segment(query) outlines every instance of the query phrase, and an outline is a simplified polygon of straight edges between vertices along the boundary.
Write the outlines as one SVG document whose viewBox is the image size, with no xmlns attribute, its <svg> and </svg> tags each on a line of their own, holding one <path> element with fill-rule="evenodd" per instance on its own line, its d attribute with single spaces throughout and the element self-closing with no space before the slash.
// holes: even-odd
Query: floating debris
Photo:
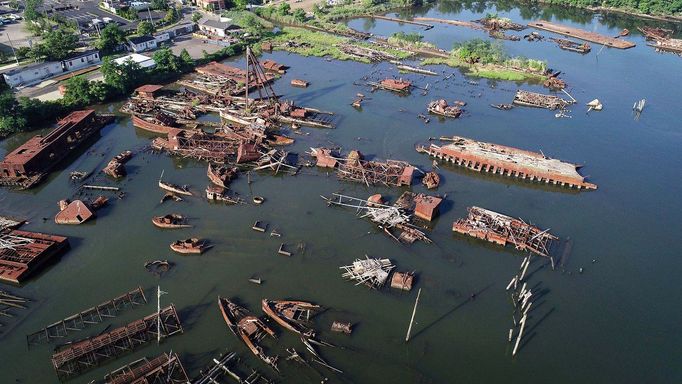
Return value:
<svg viewBox="0 0 682 384">
<path fill-rule="evenodd" d="M 595 99 L 586 104 L 589 107 L 587 112 L 590 112 L 591 110 L 600 111 L 603 109 L 603 105 L 602 104 L 598 99 Z"/>
<path fill-rule="evenodd" d="M 421 231 L 411 224 L 411 216 L 400 208 L 395 206 L 389 206 L 374 202 L 340 194 L 334 193 L 331 198 L 320 196 L 326 201 L 329 206 L 333 205 L 354 208 L 362 218 L 366 217 L 376 224 L 391 238 L 401 243 L 410 244 L 418 240 L 431 244 L 431 240 Z M 394 233 L 398 233 L 398 238 Z"/>
<path fill-rule="evenodd" d="M 440 177 L 435 171 L 431 171 L 431 172 L 426 173 L 422 179 L 422 184 L 428 189 L 433 189 L 438 187 L 440 183 Z"/>
<path fill-rule="evenodd" d="M 296 87 L 300 87 L 305 88 L 309 86 L 309 82 L 301 79 L 292 79 L 291 81 L 291 85 Z"/>
<path fill-rule="evenodd" d="M 231 196 L 228 194 L 228 190 L 215 186 L 207 186 L 205 192 L 206 192 L 206 196 L 209 201 L 218 201 L 229 204 L 233 204 L 244 203 L 240 198 Z"/>
<path fill-rule="evenodd" d="M 571 40 L 556 38 L 550 38 L 550 40 L 556 42 L 561 49 L 582 54 L 586 54 L 590 52 L 591 48 L 590 44 L 586 43 L 579 43 Z"/>
<path fill-rule="evenodd" d="M 106 375 L 105 380 L 105 384 L 157 383 L 176 384 L 185 383 L 189 383 L 189 378 L 177 354 L 175 353 L 164 353 L 150 360 L 146 358 L 139 359 Z"/>
<path fill-rule="evenodd" d="M 386 282 L 392 269 L 395 267 L 389 259 L 384 259 L 370 258 L 366 255 L 366 259 L 356 259 L 352 265 L 339 267 L 340 269 L 345 270 L 341 277 L 351 280 L 356 281 L 356 285 L 364 284 L 374 289 L 381 288 Z"/>
<path fill-rule="evenodd" d="M 520 90 L 518 90 L 514 98 L 513 103 L 514 104 L 531 107 L 542 108 L 553 110 L 562 110 L 572 103 L 572 102 L 563 99 L 556 96 L 542 94 Z"/>
<path fill-rule="evenodd" d="M 352 334 L 352 324 L 351 322 L 343 323 L 345 322 L 334 321 L 331 326 L 331 331 L 336 332 L 348 334 Z"/>
</svg>

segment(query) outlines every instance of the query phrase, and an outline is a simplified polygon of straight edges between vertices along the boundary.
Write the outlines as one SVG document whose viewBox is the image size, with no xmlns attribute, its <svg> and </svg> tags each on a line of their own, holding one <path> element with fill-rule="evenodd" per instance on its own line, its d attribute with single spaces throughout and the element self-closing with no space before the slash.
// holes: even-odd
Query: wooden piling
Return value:
<svg viewBox="0 0 682 384">
<path fill-rule="evenodd" d="M 421 291 L 421 288 L 420 288 L 417 295 L 411 318 L 407 332 L 405 340 L 405 342 L 408 342 L 410 337 L 411 331 L 415 316 L 419 299 Z"/>
</svg>

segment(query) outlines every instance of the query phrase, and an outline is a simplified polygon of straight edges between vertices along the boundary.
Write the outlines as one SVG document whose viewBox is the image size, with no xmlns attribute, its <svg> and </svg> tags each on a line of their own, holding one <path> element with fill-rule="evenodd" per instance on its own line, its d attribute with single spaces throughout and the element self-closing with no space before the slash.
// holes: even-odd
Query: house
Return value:
<svg viewBox="0 0 682 384">
<path fill-rule="evenodd" d="M 204 17 L 198 21 L 198 25 L 199 29 L 205 33 L 210 36 L 226 37 L 230 33 L 236 33 L 241 31 L 240 27 L 234 24 L 232 24 L 232 20 L 228 18 L 220 18 L 219 20 L 212 18 Z"/>
<path fill-rule="evenodd" d="M 201 9 L 210 10 L 221 10 L 226 9 L 225 2 L 224 0 L 196 0 L 196 2 L 197 6 Z"/>
<path fill-rule="evenodd" d="M 4 73 L 3 76 L 7 84 L 12 88 L 16 87 L 23 84 L 27 84 L 51 77 L 63 72 L 62 63 L 54 61 L 56 62 L 49 62 L 35 63 L 15 68 Z"/>
<path fill-rule="evenodd" d="M 154 38 L 156 41 L 157 46 L 164 42 L 169 41 L 170 41 L 171 37 L 169 32 L 165 31 L 163 32 L 161 32 L 154 35 Z"/>
<path fill-rule="evenodd" d="M 133 53 L 133 54 L 121 57 L 114 60 L 117 65 L 121 65 L 128 61 L 131 61 L 138 64 L 142 69 L 148 68 L 152 68 L 156 65 L 155 61 L 151 58 L 147 56 L 141 54 Z"/>
<path fill-rule="evenodd" d="M 157 49 L 157 43 L 156 39 L 152 36 L 147 35 L 145 36 L 139 36 L 129 37 L 128 40 L 130 49 L 135 53 L 142 52 L 149 50 Z"/>
<path fill-rule="evenodd" d="M 101 59 L 99 51 L 95 50 L 91 50 L 83 52 L 74 52 L 74 54 L 67 58 L 62 61 L 62 67 L 64 71 L 68 71 L 75 70 L 86 67 L 101 63 Z"/>
<path fill-rule="evenodd" d="M 173 38 L 187 34 L 191 33 L 195 30 L 196 26 L 194 23 L 187 23 L 179 25 L 178 25 L 163 31 L 168 33 L 169 34 L 171 38 Z"/>
</svg>

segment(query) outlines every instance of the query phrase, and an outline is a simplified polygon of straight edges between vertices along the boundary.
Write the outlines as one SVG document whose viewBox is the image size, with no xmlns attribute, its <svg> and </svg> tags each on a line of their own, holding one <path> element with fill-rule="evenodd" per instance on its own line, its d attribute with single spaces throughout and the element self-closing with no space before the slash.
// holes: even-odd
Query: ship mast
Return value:
<svg viewBox="0 0 682 384">
<path fill-rule="evenodd" d="M 247 44 L 246 51 L 246 82 L 245 103 L 245 110 L 248 114 L 249 92 L 249 66 L 250 52 L 250 48 Z"/>
</svg>

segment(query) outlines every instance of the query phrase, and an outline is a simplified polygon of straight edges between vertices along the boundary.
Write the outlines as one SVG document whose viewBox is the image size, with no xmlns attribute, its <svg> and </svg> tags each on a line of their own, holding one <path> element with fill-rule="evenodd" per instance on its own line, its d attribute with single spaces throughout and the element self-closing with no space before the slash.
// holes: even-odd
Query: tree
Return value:
<svg viewBox="0 0 682 384">
<path fill-rule="evenodd" d="M 170 9 L 168 9 L 165 15 L 163 20 L 168 24 L 170 24 L 176 21 L 178 13 L 176 9 L 172 8 Z"/>
<path fill-rule="evenodd" d="M 24 5 L 24 17 L 27 21 L 31 22 L 39 19 L 41 16 L 37 10 L 43 5 L 43 0 L 25 0 Z"/>
<path fill-rule="evenodd" d="M 151 34 L 155 31 L 155 27 L 154 26 L 151 22 L 147 21 L 141 21 L 138 25 L 137 30 L 137 34 L 142 36 Z"/>
<path fill-rule="evenodd" d="M 117 92 L 120 94 L 126 94 L 138 85 L 144 80 L 145 73 L 141 69 L 140 65 L 132 60 L 128 60 L 120 65 L 116 64 L 110 57 L 105 57 L 102 64 L 101 69 L 104 78 L 104 82 L 111 87 L 112 91 Z"/>
<path fill-rule="evenodd" d="M 105 28 L 101 29 L 100 36 L 93 45 L 100 50 L 105 54 L 107 54 L 115 51 L 118 46 L 126 41 L 126 37 L 125 33 L 119 28 L 117 24 L 109 23 Z"/>
<path fill-rule="evenodd" d="M 291 7 L 288 3 L 284 2 L 285 3 L 280 4 L 277 10 L 277 11 L 280 15 L 285 16 L 290 14 Z"/>
<path fill-rule="evenodd" d="M 192 20 L 195 24 L 196 23 L 202 18 L 202 14 L 198 12 L 197 12 L 192 15 Z"/>
<path fill-rule="evenodd" d="M 180 54 L 179 58 L 181 63 L 185 70 L 186 69 L 190 69 L 194 67 L 195 63 L 191 56 L 186 49 L 183 48 L 183 49 Z"/>
<path fill-rule="evenodd" d="M 44 57 L 48 60 L 63 60 L 73 52 L 77 46 L 79 37 L 62 27 L 56 30 L 51 30 L 44 34 L 42 42 L 34 45 L 31 51 L 31 55 L 34 59 L 38 59 Z"/>
<path fill-rule="evenodd" d="M 306 12 L 302 9 L 299 8 L 294 11 L 293 16 L 295 20 L 302 23 L 306 21 Z"/>
<path fill-rule="evenodd" d="M 153 59 L 156 64 L 156 70 L 161 72 L 170 73 L 180 73 L 182 64 L 179 58 L 175 56 L 169 48 L 164 48 L 156 51 L 153 55 Z"/>
<path fill-rule="evenodd" d="M 85 77 L 77 76 L 69 79 L 65 84 L 66 90 L 63 97 L 62 102 L 66 105 L 80 107 L 86 106 L 92 104 L 92 100 L 90 90 L 90 83 Z"/>
<path fill-rule="evenodd" d="M 15 53 L 17 60 L 22 60 L 28 58 L 30 55 L 31 50 L 28 46 L 23 46 L 18 48 L 15 51 Z"/>
<path fill-rule="evenodd" d="M 151 8 L 155 10 L 165 10 L 169 8 L 167 3 L 166 0 L 151 0 Z"/>
<path fill-rule="evenodd" d="M 249 4 L 249 0 L 233 0 L 234 7 L 233 8 L 237 10 L 245 10 Z"/>
</svg>

